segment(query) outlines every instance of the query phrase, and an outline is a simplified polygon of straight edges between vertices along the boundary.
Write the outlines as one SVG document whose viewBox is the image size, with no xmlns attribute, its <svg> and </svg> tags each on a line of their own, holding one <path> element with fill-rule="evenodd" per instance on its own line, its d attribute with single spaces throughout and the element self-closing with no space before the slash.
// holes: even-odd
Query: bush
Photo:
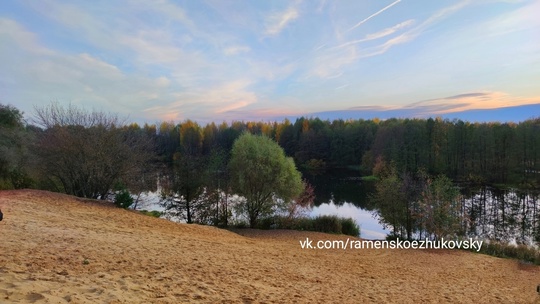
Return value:
<svg viewBox="0 0 540 304">
<path fill-rule="evenodd" d="M 520 245 L 516 246 L 508 244 L 504 244 L 496 241 L 491 241 L 488 243 L 484 243 L 481 250 L 482 253 L 498 257 L 505 258 L 513 258 L 518 259 L 522 261 L 535 264 L 540 266 L 540 251 L 532 247 L 524 245 Z"/>
<path fill-rule="evenodd" d="M 277 227 L 284 229 L 281 226 L 276 223 L 277 219 L 277 217 L 271 216 L 270 217 L 266 217 L 261 219 L 257 224 L 256 228 L 266 230 L 270 229 L 274 229 L 279 228 Z"/>
<path fill-rule="evenodd" d="M 162 212 L 155 210 L 150 211 L 144 210 L 140 210 L 139 212 L 145 215 L 154 217 L 159 218 L 161 217 L 162 213 Z"/>
<path fill-rule="evenodd" d="M 257 224 L 256 228 L 265 230 L 272 229 L 287 229 L 303 231 L 315 231 L 319 232 L 341 234 L 350 235 L 356 237 L 360 236 L 360 227 L 353 218 L 343 218 L 333 215 L 322 215 L 314 218 L 306 217 L 293 218 L 282 216 L 274 216 L 262 218 Z M 231 225 L 236 228 L 247 228 L 248 224 L 243 221 L 239 221 Z"/>
<path fill-rule="evenodd" d="M 133 203 L 134 202 L 132 197 L 128 190 L 124 189 L 115 194 L 114 203 L 117 206 L 126 209 L 130 207 Z"/>
<path fill-rule="evenodd" d="M 314 218 L 313 227 L 315 231 L 330 233 L 335 233 L 340 234 L 342 231 L 341 221 L 337 216 L 321 215 L 323 216 L 318 216 Z"/>
<path fill-rule="evenodd" d="M 8 180 L 0 178 L 0 190 L 10 190 L 14 188 L 11 182 Z"/>
<path fill-rule="evenodd" d="M 361 180 L 367 182 L 375 182 L 379 180 L 379 178 L 373 175 L 368 175 L 370 176 L 365 176 L 361 177 Z"/>
<path fill-rule="evenodd" d="M 15 170 L 10 173 L 11 181 L 15 189 L 18 189 L 31 188 L 34 186 L 34 182 L 27 174 L 23 172 L 18 170 Z"/>
<path fill-rule="evenodd" d="M 326 162 L 322 161 L 324 160 L 316 159 L 309 159 L 304 165 L 305 169 L 306 169 L 309 171 L 313 171 L 320 172 L 325 170 L 326 166 Z"/>
<path fill-rule="evenodd" d="M 349 235 L 357 237 L 360 235 L 360 228 L 354 219 L 350 218 L 340 218 L 341 222 L 341 232 L 342 234 Z"/>
<path fill-rule="evenodd" d="M 304 231 L 313 231 L 315 230 L 314 225 L 314 219 L 306 217 L 300 217 L 302 218 L 297 218 L 293 223 L 291 229 L 299 230 Z"/>
<path fill-rule="evenodd" d="M 235 221 L 230 225 L 234 228 L 242 229 L 249 228 L 249 226 L 247 222 L 246 221 L 238 220 L 239 221 Z"/>
</svg>

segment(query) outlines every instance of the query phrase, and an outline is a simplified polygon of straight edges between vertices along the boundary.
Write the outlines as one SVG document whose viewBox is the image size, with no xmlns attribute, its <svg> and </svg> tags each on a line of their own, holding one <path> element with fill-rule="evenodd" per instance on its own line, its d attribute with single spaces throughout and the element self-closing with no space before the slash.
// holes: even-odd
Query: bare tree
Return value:
<svg viewBox="0 0 540 304">
<path fill-rule="evenodd" d="M 34 122 L 46 129 L 37 141 L 37 152 L 40 157 L 42 169 L 46 175 L 61 191 L 81 197 L 98 198 L 104 199 L 114 183 L 136 175 L 145 167 L 151 156 L 151 142 L 143 136 L 137 136 L 122 129 L 123 122 L 119 120 L 116 115 L 98 111 L 89 111 L 70 105 L 65 108 L 55 103 L 35 110 Z"/>
</svg>

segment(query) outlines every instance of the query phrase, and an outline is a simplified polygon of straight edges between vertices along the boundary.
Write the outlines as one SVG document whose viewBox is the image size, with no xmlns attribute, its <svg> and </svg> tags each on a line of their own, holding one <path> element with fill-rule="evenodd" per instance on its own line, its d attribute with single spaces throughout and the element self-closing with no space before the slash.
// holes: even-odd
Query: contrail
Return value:
<svg viewBox="0 0 540 304">
<path fill-rule="evenodd" d="M 373 14 L 361 21 L 354 26 L 349 29 L 348 31 L 358 27 L 372 18 L 378 15 L 401 1 L 402 0 L 396 0 L 396 1 L 387 6 Z"/>
</svg>

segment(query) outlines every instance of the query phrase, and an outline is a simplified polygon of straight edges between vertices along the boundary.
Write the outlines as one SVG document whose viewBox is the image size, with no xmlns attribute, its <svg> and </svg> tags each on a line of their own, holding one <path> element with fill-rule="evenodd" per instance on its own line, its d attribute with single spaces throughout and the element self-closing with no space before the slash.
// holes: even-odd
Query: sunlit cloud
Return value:
<svg viewBox="0 0 540 304">
<path fill-rule="evenodd" d="M 444 114 L 464 111 L 476 109 L 492 109 L 515 106 L 534 104 L 540 103 L 540 96 L 527 97 L 517 96 L 513 96 L 507 93 L 501 92 L 477 92 L 473 93 L 468 93 L 423 101 L 409 105 L 403 108 L 424 108 L 431 114 Z"/>
<path fill-rule="evenodd" d="M 494 91 L 496 92 L 480 92 L 466 93 L 450 96 L 425 100 L 405 105 L 365 106 L 361 106 L 349 108 L 350 111 L 362 111 L 376 113 L 382 113 L 386 112 L 399 113 L 401 110 L 408 117 L 426 117 L 467 111 L 470 110 L 485 110 L 526 105 L 535 104 L 540 104 L 540 96 L 525 97 L 521 96 L 514 96 L 507 93 Z"/>
<path fill-rule="evenodd" d="M 190 113 L 190 117 L 205 121 L 212 121 L 214 116 L 241 109 L 252 104 L 256 103 L 258 99 L 255 93 L 249 90 L 250 80 L 239 80 L 231 81 L 209 88 L 203 88 L 193 89 L 188 92 L 177 92 L 173 94 L 175 101 L 167 102 L 162 102 L 162 105 L 149 107 L 144 110 L 147 114 L 162 120 L 170 120 L 172 117 L 176 119 L 182 119 L 187 118 L 186 113 Z"/>
</svg>

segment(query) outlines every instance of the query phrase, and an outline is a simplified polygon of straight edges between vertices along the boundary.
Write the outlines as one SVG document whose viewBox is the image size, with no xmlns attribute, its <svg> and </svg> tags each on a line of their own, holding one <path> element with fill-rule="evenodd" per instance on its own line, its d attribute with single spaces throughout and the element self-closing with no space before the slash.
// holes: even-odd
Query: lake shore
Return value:
<svg viewBox="0 0 540 304">
<path fill-rule="evenodd" d="M 540 281 L 540 267 L 522 264 L 517 261 L 456 250 L 311 250 L 301 249 L 299 241 L 309 238 L 315 240 L 340 240 L 348 237 L 311 232 L 277 230 L 271 231 L 249 230 L 229 231 L 206 226 L 179 224 L 116 208 L 107 204 L 44 191 L 42 190 L 0 191 L 0 208 L 4 213 L 4 219 L 0 224 L 0 303 L 182 303 L 191 302 L 214 303 L 335 303 L 389 302 L 398 303 L 474 302 L 479 303 L 540 303 L 536 288 Z"/>
</svg>

